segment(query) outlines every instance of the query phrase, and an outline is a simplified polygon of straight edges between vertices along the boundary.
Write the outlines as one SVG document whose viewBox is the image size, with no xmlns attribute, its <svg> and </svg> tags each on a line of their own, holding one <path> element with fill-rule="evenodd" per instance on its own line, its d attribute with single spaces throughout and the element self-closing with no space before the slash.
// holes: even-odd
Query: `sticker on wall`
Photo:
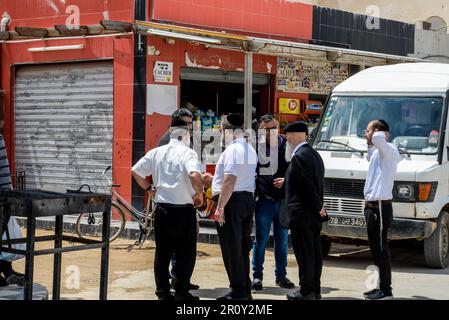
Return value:
<svg viewBox="0 0 449 320">
<path fill-rule="evenodd" d="M 300 114 L 300 100 L 298 99 L 283 98 L 279 98 L 279 113 L 286 114 L 293 114 L 297 115 Z"/>
<path fill-rule="evenodd" d="M 156 113 L 163 115 L 172 115 L 172 113 L 178 109 L 178 86 L 170 85 L 165 85 L 149 84 L 147 87 L 147 111 L 149 115 Z"/>
<path fill-rule="evenodd" d="M 173 63 L 171 62 L 156 61 L 153 69 L 154 81 L 157 82 L 172 83 L 173 81 Z"/>
</svg>

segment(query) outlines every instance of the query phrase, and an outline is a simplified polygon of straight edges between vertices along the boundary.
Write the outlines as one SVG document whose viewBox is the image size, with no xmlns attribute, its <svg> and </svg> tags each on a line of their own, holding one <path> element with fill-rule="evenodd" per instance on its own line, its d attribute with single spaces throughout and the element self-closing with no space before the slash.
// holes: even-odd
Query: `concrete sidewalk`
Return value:
<svg viewBox="0 0 449 320">
<path fill-rule="evenodd" d="M 109 267 L 109 283 L 108 298 L 114 300 L 151 300 L 155 299 L 154 262 L 155 245 L 153 241 L 147 241 L 140 250 L 134 245 L 134 241 L 119 239 L 111 244 Z M 449 268 L 442 270 L 426 268 L 420 246 L 396 246 L 392 251 L 393 263 L 393 286 L 395 299 L 449 299 Z M 366 268 L 373 264 L 368 248 L 340 245 L 334 245 L 328 258 L 325 259 L 322 280 L 322 289 L 323 299 L 351 300 L 363 298 L 363 292 L 368 290 L 367 285 L 372 278 L 373 273 Z M 80 252 L 66 253 L 63 256 L 61 295 L 63 299 L 99 299 L 100 250 L 89 250 Z M 200 290 L 191 292 L 203 299 L 214 299 L 228 291 L 228 281 L 221 255 L 220 246 L 213 244 L 199 243 L 197 247 L 197 259 L 193 275 L 192 282 L 201 286 Z M 285 295 L 290 291 L 275 286 L 274 265 L 274 252 L 270 248 L 266 254 L 264 276 L 264 290 L 253 294 L 254 299 L 285 300 Z M 35 262 L 35 281 L 48 288 L 51 299 L 52 278 L 53 258 L 49 256 L 39 256 Z M 298 268 L 293 254 L 290 250 L 288 257 L 287 276 L 298 285 Z M 23 272 L 24 260 L 13 263 L 16 269 Z M 39 230 L 38 235 L 48 235 L 52 232 Z M 49 244 L 38 243 L 39 248 L 49 247 Z M 71 246 L 66 241 L 64 246 Z"/>
</svg>

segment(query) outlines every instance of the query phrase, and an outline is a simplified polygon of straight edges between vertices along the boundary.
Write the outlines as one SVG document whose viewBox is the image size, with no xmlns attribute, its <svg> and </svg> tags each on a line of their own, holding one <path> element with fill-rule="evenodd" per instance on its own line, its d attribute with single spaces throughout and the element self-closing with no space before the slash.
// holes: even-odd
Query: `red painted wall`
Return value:
<svg viewBox="0 0 449 320">
<path fill-rule="evenodd" d="M 312 35 L 312 27 L 313 7 L 312 5 L 284 0 L 165 0 L 153 0 L 153 11 L 151 17 L 157 20 L 221 29 L 230 30 L 247 33 L 285 37 L 311 39 Z"/>
<path fill-rule="evenodd" d="M 313 5 L 282 0 L 152 0 L 150 15 L 153 20 L 172 23 L 253 35 L 258 36 L 291 39 L 312 39 Z M 169 61 L 174 62 L 174 85 L 180 86 L 179 76 L 180 68 L 186 66 L 186 51 L 189 61 L 200 68 L 217 67 L 223 70 L 232 71 L 243 71 L 244 65 L 244 53 L 215 49 L 206 49 L 201 45 L 191 45 L 186 42 L 178 41 L 172 46 L 168 46 L 162 39 L 152 38 L 148 43 L 155 45 L 161 53 L 159 57 L 148 57 L 148 82 L 153 83 L 152 69 L 156 60 Z M 171 117 L 158 115 L 147 117 L 147 131 L 152 133 L 146 144 L 147 149 L 154 147 L 162 134 L 167 130 Z M 270 73 L 274 80 L 276 73 L 276 57 L 259 56 L 254 55 L 254 73 Z M 298 99 L 307 99 L 307 94 L 289 94 L 275 91 L 274 81 L 272 81 L 271 105 L 266 108 L 271 112 L 278 112 L 278 98 L 283 97 L 290 97 Z M 289 121 L 298 120 L 297 116 L 287 116 Z"/>
<path fill-rule="evenodd" d="M 67 19 L 71 13 L 72 6 L 77 6 L 79 9 L 81 25 L 94 24 L 99 24 L 100 20 L 105 19 L 104 12 L 108 12 L 109 20 L 132 21 L 133 17 L 134 4 L 134 0 L 63 0 L 0 0 L 0 15 L 5 11 L 12 17 L 10 30 L 13 30 L 16 26 L 39 27 L 50 27 L 56 24 L 66 24 Z"/>
<path fill-rule="evenodd" d="M 243 72 L 244 66 L 244 54 L 240 52 L 219 49 L 207 48 L 203 45 L 193 44 L 183 41 L 178 41 L 173 45 L 168 45 L 163 39 L 151 36 L 148 40 L 148 46 L 155 46 L 160 52 L 160 56 L 149 56 L 147 63 L 148 84 L 154 83 L 153 74 L 153 68 L 156 61 L 174 62 L 174 80 L 172 84 L 178 86 L 178 106 L 180 98 L 180 69 L 183 67 L 190 67 L 195 66 L 203 68 L 208 68 L 219 69 L 227 71 L 239 71 Z M 158 141 L 168 128 L 170 123 L 170 116 L 165 116 L 154 113 L 152 116 L 147 115 L 147 133 L 146 150 L 150 150 L 156 146 Z M 254 63 L 253 69 L 255 73 L 261 73 L 274 75 L 276 71 L 276 57 L 262 56 L 257 55 L 253 57 Z"/>
<path fill-rule="evenodd" d="M 0 61 L 1 69 L 0 88 L 5 91 L 5 123 L 4 134 L 13 171 L 14 161 L 14 133 L 13 120 L 14 100 L 13 102 L 15 66 L 19 64 L 42 64 L 46 63 L 97 60 L 109 59 L 114 61 L 114 135 L 113 180 L 122 186 L 118 191 L 129 201 L 131 200 L 131 175 L 130 171 L 132 164 L 133 90 L 134 44 L 134 36 L 130 36 L 119 38 L 112 37 L 81 39 L 59 40 L 1 44 L 0 51 Z M 80 7 L 81 24 L 99 24 L 105 10 L 109 11 L 109 19 L 125 21 L 132 21 L 134 13 L 134 0 L 113 0 L 103 1 L 81 0 L 66 0 L 64 6 L 61 1 L 27 0 L 14 1 L 6 0 L 0 0 L 0 11 L 7 11 L 12 18 L 12 24 L 9 30 L 17 26 L 40 27 L 49 27 L 59 23 L 64 24 L 69 14 L 65 14 L 65 7 L 76 4 Z M 84 44 L 86 48 L 82 50 L 39 53 L 29 53 L 27 48 L 34 47 L 69 45 Z"/>
</svg>

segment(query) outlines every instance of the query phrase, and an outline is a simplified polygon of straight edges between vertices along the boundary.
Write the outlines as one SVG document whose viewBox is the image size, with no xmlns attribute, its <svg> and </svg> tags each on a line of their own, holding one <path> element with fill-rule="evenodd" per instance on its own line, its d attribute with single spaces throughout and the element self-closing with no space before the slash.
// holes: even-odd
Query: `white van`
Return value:
<svg viewBox="0 0 449 320">
<path fill-rule="evenodd" d="M 446 268 L 449 264 L 449 143 L 448 124 L 449 64 L 419 63 L 416 64 L 402 64 L 369 68 L 351 77 L 336 87 L 329 98 L 319 125 L 313 139 L 313 144 L 323 158 L 326 167 L 325 180 L 325 204 L 331 220 L 322 227 L 326 245 L 325 254 L 329 251 L 331 242 L 356 242 L 367 239 L 366 224 L 364 217 L 364 199 L 363 190 L 369 164 L 365 158 L 367 147 L 363 131 L 372 119 L 382 119 L 388 122 L 390 129 L 390 141 L 398 147 L 403 158 L 398 166 L 393 193 L 394 220 L 389 236 L 391 240 L 414 239 L 424 242 L 424 252 L 426 264 L 431 267 Z"/>
</svg>

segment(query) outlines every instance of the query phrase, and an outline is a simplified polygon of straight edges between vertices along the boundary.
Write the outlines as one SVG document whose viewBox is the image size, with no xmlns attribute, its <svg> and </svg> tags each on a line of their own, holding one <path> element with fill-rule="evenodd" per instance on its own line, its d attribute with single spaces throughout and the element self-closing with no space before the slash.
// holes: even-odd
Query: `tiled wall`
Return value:
<svg viewBox="0 0 449 320">
<path fill-rule="evenodd" d="M 313 34 L 312 38 L 320 43 L 328 45 L 347 47 L 352 49 L 407 56 L 408 53 L 414 53 L 414 45 L 415 29 L 414 25 L 385 19 L 380 19 L 380 28 L 371 30 L 367 28 L 367 19 L 372 19 L 366 16 L 343 11 L 315 6 L 313 17 Z"/>
</svg>

